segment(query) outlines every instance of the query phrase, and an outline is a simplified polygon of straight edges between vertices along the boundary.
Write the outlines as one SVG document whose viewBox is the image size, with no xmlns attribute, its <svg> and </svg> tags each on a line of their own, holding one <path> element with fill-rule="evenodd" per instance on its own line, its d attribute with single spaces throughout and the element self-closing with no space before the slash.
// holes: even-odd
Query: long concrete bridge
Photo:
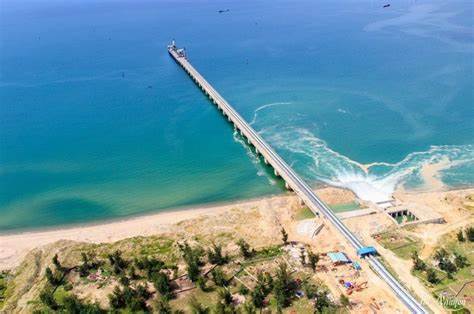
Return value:
<svg viewBox="0 0 474 314">
<path fill-rule="evenodd" d="M 186 72 L 206 95 L 211 100 L 234 127 L 239 131 L 242 136 L 246 138 L 249 144 L 253 145 L 257 153 L 263 156 L 265 163 L 273 167 L 275 175 L 280 177 L 284 180 L 286 188 L 294 191 L 312 212 L 318 215 L 321 213 L 347 240 L 356 250 L 364 247 L 360 241 L 316 195 L 307 183 L 300 178 L 296 173 L 263 139 L 210 84 L 189 62 L 183 49 L 178 49 L 173 42 L 168 48 L 168 52 L 173 58 Z M 387 270 L 381 262 L 374 256 L 368 256 L 368 261 L 375 272 L 384 280 L 397 296 L 407 307 L 412 313 L 426 313 L 428 312 Z"/>
</svg>

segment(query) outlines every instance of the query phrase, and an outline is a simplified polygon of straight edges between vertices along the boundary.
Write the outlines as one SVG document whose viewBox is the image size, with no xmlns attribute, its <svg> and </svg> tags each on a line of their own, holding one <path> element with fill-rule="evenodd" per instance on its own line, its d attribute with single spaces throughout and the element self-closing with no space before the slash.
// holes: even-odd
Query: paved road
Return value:
<svg viewBox="0 0 474 314">
<path fill-rule="evenodd" d="M 356 250 L 364 246 L 362 243 L 316 195 L 312 189 L 294 171 L 260 136 L 206 80 L 200 74 L 190 63 L 186 58 L 179 56 L 177 52 L 173 49 L 168 49 L 170 54 L 183 68 L 210 99 L 223 113 L 228 119 L 254 147 L 275 170 L 277 174 L 283 178 L 289 188 L 291 188 L 314 213 L 322 213 L 325 218 L 347 239 Z M 396 280 L 376 257 L 370 256 L 367 260 L 375 272 L 385 281 L 398 297 L 408 308 L 412 313 L 427 313 L 428 311 Z"/>
</svg>

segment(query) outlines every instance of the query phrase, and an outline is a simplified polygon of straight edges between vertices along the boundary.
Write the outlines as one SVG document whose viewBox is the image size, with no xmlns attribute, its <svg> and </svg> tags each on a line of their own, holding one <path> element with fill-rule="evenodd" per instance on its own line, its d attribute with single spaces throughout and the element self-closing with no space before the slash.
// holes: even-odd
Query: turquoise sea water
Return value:
<svg viewBox="0 0 474 314">
<path fill-rule="evenodd" d="M 474 186 L 474 50 L 473 5 L 471 1 L 437 2 L 399 1 L 384 9 L 381 1 L 142 1 L 90 1 L 0 0 L 0 231 L 97 221 L 182 206 L 254 197 L 283 192 L 281 185 L 258 160 L 186 75 L 167 55 L 166 46 L 172 38 L 187 48 L 191 62 L 297 171 L 314 185 L 324 183 L 351 188 L 362 198 L 377 200 L 388 196 L 399 183 L 414 189 L 424 183 L 419 174 L 423 164 L 449 159 L 451 166 L 440 172 L 442 181 L 450 187 Z M 230 9 L 219 15 L 218 9 Z"/>
</svg>

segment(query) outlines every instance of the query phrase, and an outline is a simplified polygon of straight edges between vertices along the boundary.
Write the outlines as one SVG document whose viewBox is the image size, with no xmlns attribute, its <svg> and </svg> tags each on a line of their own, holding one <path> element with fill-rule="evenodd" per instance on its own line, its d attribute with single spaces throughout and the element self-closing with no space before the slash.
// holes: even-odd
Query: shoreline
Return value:
<svg viewBox="0 0 474 314">
<path fill-rule="evenodd" d="M 281 194 L 236 202 L 229 202 L 218 204 L 197 205 L 179 209 L 172 209 L 156 213 L 103 222 L 90 223 L 73 226 L 59 226 L 46 230 L 31 230 L 6 234 L 0 234 L 0 271 L 16 268 L 30 251 L 61 240 L 94 243 L 109 243 L 139 236 L 151 236 L 172 231 L 175 225 L 183 221 L 195 219 L 206 216 L 218 215 L 236 208 L 243 209 L 248 209 L 259 206 L 267 202 L 292 199 L 295 195 L 287 194 Z"/>
<path fill-rule="evenodd" d="M 199 209 L 217 208 L 232 205 L 236 206 L 271 198 L 278 197 L 295 196 L 294 192 L 283 191 L 280 193 L 268 194 L 256 197 L 222 201 L 185 205 L 154 210 L 117 217 L 106 218 L 98 220 L 48 226 L 28 227 L 0 231 L 0 239 L 5 236 L 11 236 L 28 234 L 33 233 L 41 233 L 60 230 L 64 230 L 105 225 L 154 216 L 164 214 L 185 211 L 191 211 Z M 428 186 L 406 189 L 401 186 L 397 187 L 392 194 L 393 198 L 399 193 L 410 194 L 416 193 L 437 192 L 442 192 L 464 190 L 474 188 L 474 186 L 466 186 L 452 187 L 445 185 Z M 313 187 L 314 192 L 330 188 L 340 190 L 346 190 L 355 193 L 347 188 L 324 184 L 319 184 Z M 361 202 L 367 202 L 363 200 Z"/>
<path fill-rule="evenodd" d="M 4 236 L 10 236 L 33 233 L 40 233 L 52 231 L 72 229 L 84 227 L 91 227 L 116 223 L 142 218 L 150 217 L 163 214 L 185 211 L 192 211 L 198 209 L 217 208 L 230 205 L 235 205 L 235 206 L 258 201 L 275 197 L 282 197 L 293 195 L 289 192 L 282 191 L 282 193 L 268 194 L 260 196 L 249 198 L 213 202 L 185 205 L 154 210 L 117 217 L 106 218 L 97 220 L 65 224 L 54 225 L 41 227 L 42 226 L 34 227 L 27 227 L 8 230 L 4 231 L 0 230 L 0 239 Z M 331 186 L 322 186 L 314 190 L 318 190 L 330 187 Z"/>
<path fill-rule="evenodd" d="M 108 243 L 138 236 L 150 236 L 175 231 L 178 223 L 186 220 L 197 219 L 201 217 L 218 215 L 235 209 L 242 210 L 249 210 L 256 207 L 272 206 L 276 208 L 284 208 L 296 200 L 296 195 L 292 193 L 283 193 L 275 195 L 265 196 L 254 199 L 213 204 L 197 205 L 179 209 L 172 209 L 160 212 L 104 222 L 89 223 L 72 226 L 60 226 L 46 230 L 31 230 L 6 234 L 0 234 L 0 270 L 11 269 L 19 265 L 30 250 L 43 247 L 48 244 L 62 240 L 93 243 Z M 330 203 L 343 203 L 356 197 L 349 190 L 326 186 L 315 190 L 322 195 L 324 199 Z"/>
<path fill-rule="evenodd" d="M 190 206 L 170 209 L 154 213 L 99 222 L 87 223 L 71 226 L 58 226 L 46 229 L 34 230 L 27 230 L 16 232 L 0 234 L 0 271 L 16 268 L 30 251 L 61 240 L 92 243 L 109 243 L 139 236 L 151 236 L 176 231 L 177 224 L 181 222 L 208 216 L 215 216 L 235 209 L 242 210 L 247 210 L 257 207 L 264 207 L 270 204 L 279 208 L 286 208 L 298 197 L 293 193 L 283 193 L 274 195 L 265 196 L 251 199 Z M 314 189 L 323 200 L 330 205 L 341 204 L 358 199 L 351 190 L 327 186 Z M 460 190 L 466 190 L 466 188 L 450 188 L 448 189 L 425 191 L 420 193 L 439 193 Z M 408 195 L 421 192 L 397 190 L 394 194 L 395 198 L 398 193 Z"/>
</svg>

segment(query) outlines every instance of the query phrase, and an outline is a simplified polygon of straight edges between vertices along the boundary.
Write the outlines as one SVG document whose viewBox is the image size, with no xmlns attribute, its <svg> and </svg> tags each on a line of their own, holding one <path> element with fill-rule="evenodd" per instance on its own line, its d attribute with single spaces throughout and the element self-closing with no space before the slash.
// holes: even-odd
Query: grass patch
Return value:
<svg viewBox="0 0 474 314">
<path fill-rule="evenodd" d="M 356 210 L 361 208 L 357 202 L 351 202 L 349 203 L 339 204 L 330 206 L 330 207 L 335 213 L 339 213 Z"/>
<path fill-rule="evenodd" d="M 0 275 L 0 307 L 1 309 L 7 297 L 8 277 L 7 279 L 8 273 L 4 272 L 1 272 Z"/>
<path fill-rule="evenodd" d="M 310 219 L 315 217 L 314 213 L 307 207 L 305 206 L 297 211 L 296 216 L 296 220 L 301 220 Z"/>
<path fill-rule="evenodd" d="M 421 241 L 417 239 L 407 236 L 403 236 L 393 231 L 389 231 L 378 235 L 377 240 L 386 248 L 392 251 L 399 257 L 403 259 L 410 259 L 414 251 L 419 251 L 422 249 L 423 245 Z"/>
</svg>

